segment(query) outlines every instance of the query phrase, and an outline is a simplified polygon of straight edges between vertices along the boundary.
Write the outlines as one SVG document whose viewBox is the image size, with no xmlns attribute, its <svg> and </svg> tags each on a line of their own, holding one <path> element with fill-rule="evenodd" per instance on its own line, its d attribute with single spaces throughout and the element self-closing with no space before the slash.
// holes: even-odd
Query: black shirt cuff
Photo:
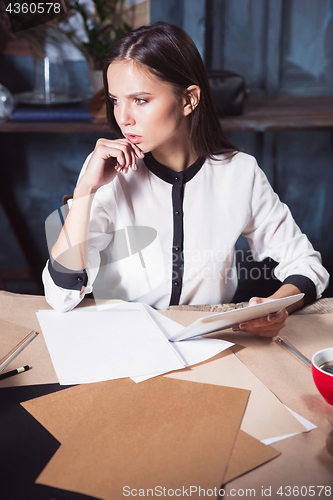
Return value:
<svg viewBox="0 0 333 500">
<path fill-rule="evenodd" d="M 296 274 L 287 277 L 283 282 L 283 284 L 291 284 L 297 287 L 301 292 L 305 294 L 304 299 L 304 305 L 307 305 L 316 301 L 317 296 L 316 289 L 315 285 L 312 280 L 305 276 Z"/>
<path fill-rule="evenodd" d="M 86 270 L 80 271 L 74 271 L 66 268 L 62 266 L 57 262 L 54 261 L 54 265 L 53 266 L 50 259 L 48 263 L 48 269 L 51 276 L 55 284 L 60 287 L 65 289 L 74 290 L 81 290 L 82 286 L 86 286 L 88 281 L 88 276 Z"/>
</svg>

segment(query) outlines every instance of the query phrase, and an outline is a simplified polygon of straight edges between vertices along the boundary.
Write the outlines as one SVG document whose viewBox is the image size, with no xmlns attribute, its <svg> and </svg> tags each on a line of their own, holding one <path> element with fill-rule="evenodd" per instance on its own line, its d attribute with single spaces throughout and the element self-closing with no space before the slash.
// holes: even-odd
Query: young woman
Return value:
<svg viewBox="0 0 333 500">
<path fill-rule="evenodd" d="M 278 291 L 269 298 L 251 298 L 251 304 L 305 292 L 305 304 L 318 298 L 328 284 L 328 274 L 321 264 L 320 256 L 296 225 L 287 207 L 280 202 L 254 158 L 238 151 L 226 138 L 221 129 L 212 99 L 202 60 L 192 40 L 181 28 L 160 22 L 148 27 L 142 27 L 124 36 L 110 51 L 104 67 L 104 79 L 109 125 L 119 138 L 115 140 L 99 139 L 92 154 L 88 157 L 82 169 L 64 227 L 52 250 L 52 255 L 43 273 L 46 298 L 55 309 L 65 311 L 72 309 L 93 289 L 95 297 L 143 301 L 161 310 L 176 304 L 226 303 L 231 301 L 237 287 L 234 257 L 234 246 L 240 234 L 246 236 L 257 261 L 270 256 L 279 263 L 275 270 L 276 276 L 282 283 Z M 284 325 L 288 314 L 286 309 L 270 316 L 238 325 L 237 329 L 264 336 L 275 336 Z M 304 305 L 304 298 L 297 306 Z"/>
</svg>

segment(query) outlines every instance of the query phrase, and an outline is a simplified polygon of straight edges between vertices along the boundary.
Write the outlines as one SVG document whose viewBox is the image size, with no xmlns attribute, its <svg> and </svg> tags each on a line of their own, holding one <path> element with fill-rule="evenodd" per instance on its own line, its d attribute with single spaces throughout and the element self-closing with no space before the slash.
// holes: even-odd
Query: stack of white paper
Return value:
<svg viewBox="0 0 333 500">
<path fill-rule="evenodd" d="M 159 374 L 181 369 L 205 360 L 219 353 L 233 344 L 224 340 L 198 338 L 178 343 L 169 342 L 169 338 L 179 332 L 183 327 L 177 323 L 161 315 L 149 306 L 139 303 L 121 303 L 102 310 L 90 307 L 77 309 L 68 313 L 60 313 L 50 310 L 38 311 L 37 316 L 60 384 L 75 384 L 95 382 L 118 378 L 131 377 L 137 382 Z"/>
</svg>

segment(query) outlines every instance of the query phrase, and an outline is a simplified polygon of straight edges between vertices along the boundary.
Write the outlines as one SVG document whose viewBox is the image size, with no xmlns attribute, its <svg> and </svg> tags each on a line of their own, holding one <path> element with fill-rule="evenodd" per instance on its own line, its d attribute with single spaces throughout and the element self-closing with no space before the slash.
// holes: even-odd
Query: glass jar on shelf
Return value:
<svg viewBox="0 0 333 500">
<path fill-rule="evenodd" d="M 3 122 L 7 120 L 11 117 L 12 111 L 13 111 L 15 102 L 13 97 L 9 90 L 4 86 L 0 83 L 0 122 Z"/>
</svg>

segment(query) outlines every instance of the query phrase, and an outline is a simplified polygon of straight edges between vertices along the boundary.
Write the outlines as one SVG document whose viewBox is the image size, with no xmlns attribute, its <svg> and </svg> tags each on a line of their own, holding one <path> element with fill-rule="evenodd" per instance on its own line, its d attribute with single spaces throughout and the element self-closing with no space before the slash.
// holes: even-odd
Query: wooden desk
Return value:
<svg viewBox="0 0 333 500">
<path fill-rule="evenodd" d="M 309 368 L 293 355 L 271 340 L 240 333 L 224 332 L 222 337 L 237 343 L 233 351 L 250 370 L 284 403 L 317 425 L 316 429 L 283 440 L 272 445 L 282 453 L 279 457 L 227 484 L 225 490 L 228 497 L 255 496 L 263 499 L 262 487 L 271 499 L 280 499 L 287 496 L 304 498 L 325 499 L 332 495 L 325 495 L 325 488 L 333 487 L 333 458 L 328 453 L 325 447 L 326 434 L 333 428 L 333 408 L 324 401 L 314 386 Z M 54 453 L 58 445 L 38 423 L 19 406 L 19 402 L 64 388 L 55 384 L 9 388 L 0 390 L 0 396 L 4 402 L 2 406 L 0 432 L 8 450 L 7 456 L 0 455 L 6 463 L 0 469 L 3 474 L 1 492 L 11 500 L 24 498 L 38 500 L 49 500 L 53 498 L 60 500 L 80 500 L 91 498 L 77 494 L 33 484 L 34 480 Z M 333 314 L 303 314 L 291 316 L 282 336 L 309 356 L 309 350 L 327 347 L 327 339 L 332 340 Z M 38 309 L 49 308 L 43 297 L 17 295 L 6 292 L 0 292 L 0 319 L 32 328 L 37 328 L 37 321 L 35 313 Z M 166 315 L 184 324 L 191 322 L 199 316 L 208 315 L 213 313 L 195 311 L 191 312 L 173 309 L 165 312 Z M 315 332 L 308 326 L 312 323 L 316 327 Z M 325 487 L 319 496 L 320 486 Z M 292 487 L 289 495 L 288 486 Z M 253 492 L 246 495 L 246 490 Z"/>
</svg>

